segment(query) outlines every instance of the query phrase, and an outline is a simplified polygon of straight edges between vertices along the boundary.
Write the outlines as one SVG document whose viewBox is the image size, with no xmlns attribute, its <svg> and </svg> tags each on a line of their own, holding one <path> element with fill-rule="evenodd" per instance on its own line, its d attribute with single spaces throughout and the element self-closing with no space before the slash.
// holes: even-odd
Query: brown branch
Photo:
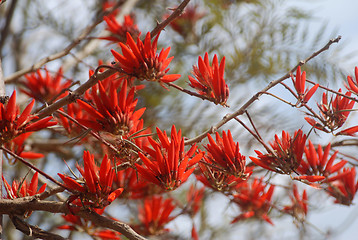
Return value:
<svg viewBox="0 0 358 240">
<path fill-rule="evenodd" d="M 15 215 L 11 215 L 9 216 L 16 229 L 17 229 L 27 235 L 33 237 L 46 240 L 66 240 L 62 236 L 45 231 L 40 228 L 36 226 L 31 225 L 25 222 L 21 217 Z"/>
<path fill-rule="evenodd" d="M 35 198 L 18 198 L 13 200 L 9 199 L 4 199 L 0 200 L 0 214 L 17 215 L 21 215 L 25 212 L 30 210 L 33 211 L 44 211 L 54 213 L 72 214 L 71 213 L 68 208 L 68 204 L 67 203 L 52 201 L 39 201 Z M 121 233 L 129 239 L 132 240 L 147 240 L 138 234 L 127 224 L 110 219 L 106 217 L 100 215 L 87 209 L 78 211 L 76 214 L 78 216 L 84 218 L 93 222 L 96 226 L 108 228 L 116 231 Z"/>
<path fill-rule="evenodd" d="M 225 115 L 222 120 L 217 123 L 217 124 L 212 126 L 211 128 L 199 135 L 191 139 L 185 141 L 186 146 L 187 145 L 192 144 L 196 142 L 200 142 L 201 140 L 205 138 L 208 133 L 210 134 L 215 132 L 222 126 L 232 119 L 238 116 L 243 114 L 249 106 L 259 99 L 259 98 L 262 94 L 278 84 L 291 76 L 291 75 L 298 67 L 303 65 L 321 53 L 329 49 L 330 46 L 334 43 L 338 43 L 341 38 L 341 36 L 336 37 L 338 38 L 332 39 L 323 47 L 319 50 L 315 52 L 310 56 L 306 59 L 300 62 L 293 68 L 290 71 L 280 78 L 274 81 L 272 81 L 263 89 L 255 94 L 245 103 L 236 111 L 234 113 Z"/>
<path fill-rule="evenodd" d="M 26 74 L 37 70 L 43 66 L 47 63 L 63 57 L 70 53 L 70 51 L 78 45 L 80 44 L 80 42 L 87 38 L 87 37 L 92 31 L 102 20 L 103 16 L 101 15 L 90 25 L 86 27 L 78 37 L 69 44 L 66 48 L 59 52 L 51 55 L 42 59 L 36 63 L 31 66 L 31 67 L 20 70 L 5 78 L 5 83 L 10 83 L 14 82 L 20 77 Z"/>
<path fill-rule="evenodd" d="M 162 30 L 171 22 L 176 18 L 182 14 L 184 10 L 184 9 L 190 1 L 191 0 L 184 0 L 173 12 L 170 16 L 156 26 L 151 32 L 151 36 L 152 38 L 155 36 Z"/>
</svg>

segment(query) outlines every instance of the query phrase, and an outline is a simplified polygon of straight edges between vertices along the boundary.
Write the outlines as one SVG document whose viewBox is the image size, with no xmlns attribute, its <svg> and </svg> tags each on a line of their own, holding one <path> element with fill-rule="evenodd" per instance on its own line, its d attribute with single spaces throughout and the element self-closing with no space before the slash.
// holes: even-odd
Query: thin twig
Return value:
<svg viewBox="0 0 358 240">
<path fill-rule="evenodd" d="M 238 116 L 243 114 L 247 108 L 257 100 L 259 99 L 259 98 L 262 94 L 286 79 L 290 77 L 293 72 L 300 66 L 304 65 L 306 63 L 310 60 L 317 56 L 321 53 L 329 49 L 330 46 L 334 43 L 338 43 L 341 38 L 341 36 L 336 37 L 338 38 L 332 39 L 322 48 L 314 53 L 306 59 L 300 62 L 293 68 L 290 71 L 280 78 L 274 81 L 272 81 L 263 89 L 255 94 L 245 103 L 236 111 L 234 113 L 225 115 L 222 120 L 218 122 L 218 123 L 199 135 L 191 139 L 185 141 L 185 145 L 194 144 L 192 143 L 199 142 L 205 138 L 208 133 L 210 134 L 216 132 L 218 129 L 229 121 Z"/>
</svg>

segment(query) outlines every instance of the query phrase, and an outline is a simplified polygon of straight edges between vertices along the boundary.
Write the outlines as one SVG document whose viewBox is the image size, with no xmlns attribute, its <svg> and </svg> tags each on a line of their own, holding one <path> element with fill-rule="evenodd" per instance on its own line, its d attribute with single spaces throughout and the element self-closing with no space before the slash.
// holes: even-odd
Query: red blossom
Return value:
<svg viewBox="0 0 358 240">
<path fill-rule="evenodd" d="M 292 80 L 298 95 L 298 103 L 307 103 L 312 96 L 315 92 L 319 86 L 319 84 L 317 84 L 310 89 L 305 89 L 306 78 L 306 74 L 305 70 L 301 75 L 301 70 L 300 66 L 298 66 L 296 74 L 296 81 L 294 78 L 292 74 L 291 73 L 291 78 Z"/>
<path fill-rule="evenodd" d="M 345 87 L 350 91 L 357 95 L 358 95 L 358 68 L 356 65 L 355 70 L 355 82 L 351 76 L 347 76 L 348 86 L 345 84 Z"/>
<path fill-rule="evenodd" d="M 26 88 L 21 88 L 20 91 L 37 100 L 43 102 L 49 103 L 54 101 L 67 95 L 66 89 L 67 89 L 72 85 L 72 80 L 67 80 L 62 82 L 63 74 L 62 68 L 60 68 L 55 76 L 52 76 L 46 68 L 44 71 L 45 77 L 41 72 L 41 70 L 37 70 L 36 73 L 26 74 L 25 77 L 27 79 L 22 82 Z"/>
<path fill-rule="evenodd" d="M 256 179 L 250 184 L 246 181 L 242 182 L 236 186 L 236 190 L 238 193 L 233 195 L 234 198 L 233 201 L 235 203 L 240 207 L 242 214 L 241 214 L 233 219 L 232 223 L 242 220 L 254 217 L 257 218 L 262 219 L 273 225 L 272 221 L 267 214 L 271 206 L 271 200 L 274 190 L 275 186 L 271 185 L 267 191 L 266 189 L 269 184 L 264 184 L 261 179 Z"/>
<path fill-rule="evenodd" d="M 30 196 L 44 192 L 46 187 L 46 183 L 45 185 L 44 183 L 38 191 L 38 172 L 36 172 L 33 176 L 29 185 L 24 178 L 20 183 L 16 181 L 13 181 L 11 187 L 4 177 L 3 178 L 2 176 L 6 191 L 7 194 L 5 198 L 10 199 L 20 198 Z"/>
<path fill-rule="evenodd" d="M 157 52 L 157 42 L 159 37 L 159 33 L 151 44 L 151 39 L 150 32 L 148 32 L 143 43 L 138 36 L 136 44 L 131 36 L 127 31 L 127 39 L 126 44 L 120 43 L 122 55 L 112 49 L 111 51 L 113 55 L 119 63 L 119 65 L 125 73 L 130 77 L 134 77 L 140 80 L 155 81 L 160 83 L 164 87 L 163 83 L 166 83 L 176 81 L 181 76 L 178 74 L 166 74 L 171 69 L 167 68 L 173 57 L 167 58 L 170 50 L 170 46 L 166 49 L 162 49 L 158 55 Z"/>
<path fill-rule="evenodd" d="M 229 96 L 229 89 L 224 79 L 225 59 L 224 56 L 219 65 L 217 55 L 215 54 L 212 62 L 212 66 L 210 66 L 208 53 L 206 52 L 204 57 L 204 61 L 199 55 L 198 66 L 193 66 L 193 72 L 195 78 L 188 76 L 190 82 L 189 85 L 195 89 L 199 94 L 204 96 L 212 100 L 216 104 L 224 105 L 225 106 Z"/>
<path fill-rule="evenodd" d="M 194 185 L 191 185 L 187 194 L 186 199 L 186 212 L 188 212 L 191 217 L 192 215 L 192 217 L 198 212 L 201 207 L 203 199 L 205 195 L 204 190 L 205 192 L 205 187 L 203 187 L 199 189 L 195 188 Z"/>
<path fill-rule="evenodd" d="M 308 210 L 308 198 L 306 190 L 303 191 L 302 197 L 301 198 L 298 192 L 297 187 L 296 185 L 293 185 L 293 195 L 290 195 L 291 203 L 291 205 L 288 205 L 283 208 L 283 211 L 288 213 L 295 217 L 298 220 L 302 222 L 305 218 L 307 214 Z"/>
<path fill-rule="evenodd" d="M 317 129 L 324 131 L 328 133 L 336 130 L 344 124 L 353 108 L 355 101 L 347 98 L 351 96 L 351 92 L 346 92 L 344 96 L 338 95 L 333 99 L 333 95 L 328 102 L 328 97 L 326 93 L 323 93 L 322 98 L 321 104 L 317 104 L 320 111 L 320 117 L 317 119 L 321 122 L 318 122 L 314 119 L 310 117 L 305 117 L 305 120 L 311 125 Z M 351 128 L 345 132 L 337 133 L 342 135 L 345 133 L 349 135 L 356 133 L 353 131 L 358 130 L 357 128 Z M 341 93 L 341 89 L 339 89 L 338 93 Z"/>
<path fill-rule="evenodd" d="M 281 140 L 276 134 L 275 136 L 275 140 L 270 144 L 272 148 L 267 151 L 270 153 L 264 154 L 259 151 L 255 150 L 259 158 L 251 157 L 249 158 L 256 164 L 268 170 L 276 172 L 282 174 L 289 174 L 297 169 L 301 162 L 306 140 L 306 135 L 300 130 L 295 132 L 293 139 L 286 131 L 282 131 L 282 136 Z"/>
<path fill-rule="evenodd" d="M 112 86 L 110 87 L 109 94 L 107 94 L 102 84 L 99 81 L 98 87 L 93 85 L 91 94 L 95 107 L 84 101 L 78 100 L 79 106 L 89 115 L 76 119 L 83 125 L 96 131 L 104 131 L 114 135 L 125 136 L 133 134 L 133 129 L 137 129 L 137 125 L 140 124 L 140 118 L 146 109 L 144 108 L 134 111 L 138 100 L 134 98 L 134 87 L 127 94 L 127 81 L 124 81 L 119 94 L 117 93 L 117 89 Z"/>
<path fill-rule="evenodd" d="M 358 189 L 358 180 L 356 180 L 356 170 L 353 166 L 352 168 L 343 168 L 341 172 L 340 170 L 337 175 L 332 177 L 328 178 L 327 182 L 330 182 L 327 192 L 336 199 L 335 203 L 343 204 L 348 206 L 352 204 L 353 200 Z"/>
<path fill-rule="evenodd" d="M 20 115 L 19 108 L 16 104 L 16 93 L 15 89 L 7 104 L 0 103 L 0 144 L 6 143 L 23 134 L 27 132 L 31 132 L 40 130 L 47 127 L 52 126 L 58 124 L 55 122 L 51 122 L 52 116 L 48 117 L 38 120 L 36 116 L 30 114 L 34 104 L 34 100 L 25 108 Z"/>
<path fill-rule="evenodd" d="M 134 19 L 129 15 L 124 16 L 124 19 L 123 24 L 118 23 L 114 15 L 107 15 L 109 16 L 104 16 L 104 19 L 107 24 L 107 26 L 106 30 L 107 30 L 112 34 L 110 35 L 111 36 L 99 38 L 102 39 L 112 41 L 113 43 L 126 42 L 126 36 L 128 32 L 133 38 L 137 38 L 138 37 L 140 33 L 138 28 L 136 24 L 134 24 Z"/>
<path fill-rule="evenodd" d="M 151 137 L 147 138 L 154 149 L 146 147 L 144 149 L 148 155 L 145 155 L 139 152 L 139 156 L 143 162 L 143 165 L 135 164 L 139 174 L 146 180 L 159 186 L 168 191 L 176 189 L 180 185 L 185 182 L 195 169 L 194 165 L 199 162 L 203 155 L 203 153 L 196 154 L 192 159 L 188 160 L 194 153 L 196 149 L 196 145 L 193 145 L 189 151 L 185 153 L 184 144 L 184 139 L 181 135 L 181 129 L 177 132 L 173 124 L 171 131 L 171 139 L 169 139 L 165 131 L 163 132 L 157 127 L 157 131 L 159 142 L 154 141 Z"/>
<path fill-rule="evenodd" d="M 80 198 L 83 203 L 87 206 L 94 208 L 103 208 L 108 205 L 119 196 L 122 192 L 124 188 L 118 188 L 113 191 L 112 188 L 113 181 L 115 174 L 115 170 L 111 166 L 110 160 L 108 158 L 106 154 L 101 163 L 100 169 L 95 163 L 94 158 L 95 157 L 85 150 L 83 158 L 84 162 L 84 169 L 77 165 L 77 168 L 81 174 L 83 179 L 78 178 L 74 179 L 68 176 L 58 173 L 58 174 L 63 181 L 66 187 L 76 193 L 73 198 L 75 199 Z"/>
<path fill-rule="evenodd" d="M 241 155 L 239 151 L 239 143 L 234 143 L 230 130 L 229 129 L 227 134 L 223 130 L 221 138 L 218 132 L 216 132 L 216 143 L 209 133 L 208 136 L 209 143 L 205 147 L 208 153 L 204 157 L 205 161 L 215 165 L 219 168 L 226 173 L 233 175 L 236 177 L 245 177 L 245 165 L 246 163 L 245 156 Z"/>
<path fill-rule="evenodd" d="M 172 199 L 166 199 L 164 200 L 162 196 L 153 196 L 153 197 L 145 199 L 143 207 L 139 207 L 139 213 L 138 217 L 141 224 L 134 226 L 135 230 L 144 235 L 156 235 L 170 230 L 164 228 L 165 225 L 174 219 L 174 217 L 170 217 L 171 212 L 175 209 L 175 207 L 172 202 Z"/>
<path fill-rule="evenodd" d="M 334 164 L 338 151 L 335 151 L 330 157 L 329 155 L 331 147 L 331 144 L 328 144 L 324 150 L 324 152 L 321 146 L 322 145 L 318 145 L 317 150 L 314 146 L 309 139 L 308 147 L 304 148 L 306 158 L 302 160 L 300 166 L 296 170 L 297 173 L 307 176 L 301 176 L 296 179 L 305 180 L 310 182 L 321 181 L 326 178 L 330 176 L 331 174 L 336 173 L 343 168 L 347 161 L 343 160 L 339 161 L 340 162 Z"/>
</svg>

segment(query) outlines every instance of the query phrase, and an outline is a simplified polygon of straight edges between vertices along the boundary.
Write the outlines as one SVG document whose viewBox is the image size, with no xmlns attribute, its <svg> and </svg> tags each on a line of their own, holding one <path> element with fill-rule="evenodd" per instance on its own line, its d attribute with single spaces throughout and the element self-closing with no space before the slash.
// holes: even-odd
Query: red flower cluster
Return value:
<svg viewBox="0 0 358 240">
<path fill-rule="evenodd" d="M 333 100 L 333 95 L 329 101 L 326 93 L 323 93 L 322 98 L 321 104 L 317 104 L 320 111 L 321 116 L 317 119 L 322 123 L 320 123 L 309 117 L 305 117 L 306 121 L 315 128 L 323 131 L 329 133 L 334 131 L 341 127 L 345 122 L 353 108 L 355 101 L 347 98 L 351 96 L 351 92 L 346 92 L 344 96 L 337 95 Z M 358 131 L 355 126 L 355 128 L 350 128 L 350 130 L 347 129 L 337 134 L 342 134 L 351 135 Z M 341 93 L 341 89 L 339 89 L 338 93 Z"/>
<path fill-rule="evenodd" d="M 327 190 L 328 193 L 336 199 L 334 203 L 339 203 L 347 206 L 351 205 L 356 193 L 357 193 L 358 189 L 358 180 L 356 180 L 356 170 L 353 166 L 352 168 L 345 168 L 341 171 L 335 176 L 328 178 L 327 180 L 330 184 Z"/>
<path fill-rule="evenodd" d="M 145 166 L 135 164 L 140 175 L 145 179 L 161 187 L 166 190 L 174 190 L 187 180 L 194 170 L 194 165 L 200 161 L 203 156 L 203 153 L 196 154 L 190 161 L 189 158 L 192 157 L 196 149 L 196 145 L 193 145 L 189 151 L 185 153 L 184 144 L 184 139 L 181 135 L 181 129 L 177 132 L 173 124 L 171 131 L 171 139 L 169 139 L 165 131 L 163 132 L 157 127 L 157 133 L 159 138 L 159 142 L 154 141 L 150 136 L 148 139 L 153 148 L 145 147 L 143 150 L 149 154 L 146 156 L 140 152 L 138 153 Z"/>
<path fill-rule="evenodd" d="M 105 155 L 102 161 L 100 168 L 97 167 L 94 161 L 94 156 L 89 153 L 90 152 L 85 151 L 83 156 L 84 164 L 84 169 L 77 165 L 77 168 L 83 177 L 74 179 L 68 176 L 58 173 L 67 188 L 75 193 L 75 195 L 72 195 L 72 200 L 80 198 L 83 204 L 92 208 L 103 208 L 110 204 L 114 200 L 123 192 L 123 188 L 118 188 L 113 191 L 112 188 L 113 180 L 115 176 L 115 171 L 112 169 L 110 161 L 107 157 L 107 155 Z"/>
<path fill-rule="evenodd" d="M 144 235 L 154 235 L 162 233 L 169 230 L 164 228 L 164 225 L 168 223 L 174 219 L 174 217 L 170 217 L 171 212 L 175 209 L 175 207 L 172 202 L 172 199 L 166 199 L 164 200 L 162 196 L 153 196 L 153 197 L 145 199 L 143 207 L 139 207 L 139 219 L 141 223 L 140 225 L 134 226 L 135 230 Z"/>
<path fill-rule="evenodd" d="M 136 24 L 134 24 L 134 19 L 129 15 L 124 16 L 124 19 L 123 24 L 119 24 L 116 19 L 114 15 L 109 15 L 104 17 L 104 19 L 107 24 L 107 28 L 106 29 L 112 34 L 110 35 L 111 36 L 99 38 L 111 41 L 114 43 L 125 42 L 126 40 L 126 34 L 129 33 L 133 38 L 137 38 L 138 37 L 140 33 L 138 28 Z"/>
<path fill-rule="evenodd" d="M 131 35 L 127 31 L 127 39 L 126 44 L 120 43 L 122 51 L 122 55 L 112 49 L 111 51 L 113 55 L 119 63 L 119 65 L 125 73 L 130 77 L 134 77 L 140 80 L 155 81 L 160 83 L 164 87 L 163 83 L 172 82 L 177 80 L 182 75 L 178 74 L 166 74 L 171 69 L 167 68 L 171 61 L 174 57 L 167 58 L 170 50 L 170 46 L 166 49 L 162 49 L 158 56 L 157 52 L 157 42 L 159 37 L 159 33 L 151 44 L 151 35 L 148 31 L 143 43 L 139 38 L 137 38 L 137 43 L 135 43 Z"/>
<path fill-rule="evenodd" d="M 20 115 L 19 108 L 16 104 L 16 91 L 14 91 L 9 100 L 6 104 L 0 103 L 0 144 L 5 144 L 24 133 L 29 132 L 37 131 L 47 127 L 52 126 L 58 123 L 49 121 L 53 118 L 49 116 L 38 121 L 36 116 L 30 114 L 34 104 L 34 100 L 26 107 Z"/>
<path fill-rule="evenodd" d="M 358 95 L 358 68 L 356 65 L 355 70 L 355 82 L 354 82 L 352 77 L 351 76 L 347 76 L 348 86 L 345 84 L 346 88 L 357 95 Z"/>
<path fill-rule="evenodd" d="M 298 168 L 301 162 L 306 140 L 306 135 L 301 132 L 303 131 L 299 130 L 295 132 L 293 139 L 286 131 L 282 131 L 282 136 L 281 141 L 277 135 L 275 135 L 275 140 L 270 144 L 273 150 L 267 149 L 270 153 L 264 154 L 259 151 L 255 150 L 259 158 L 251 157 L 250 158 L 255 164 L 264 168 L 268 170 L 276 172 L 282 174 L 290 174 Z"/>
<path fill-rule="evenodd" d="M 313 87 L 310 89 L 306 89 L 305 91 L 306 76 L 306 72 L 304 71 L 301 75 L 301 69 L 299 65 L 296 72 L 296 81 L 294 78 L 292 74 L 291 73 L 291 78 L 292 80 L 298 95 L 298 103 L 296 104 L 303 103 L 307 103 L 308 101 L 312 96 L 315 92 L 319 86 L 319 84 L 317 84 Z"/>
<path fill-rule="evenodd" d="M 233 195 L 234 197 L 233 201 L 238 205 L 243 213 L 233 219 L 232 223 L 242 220 L 254 217 L 262 219 L 273 225 L 272 221 L 267 214 L 271 206 L 271 200 L 274 190 L 275 186 L 272 184 L 266 192 L 266 187 L 269 185 L 263 183 L 262 180 L 254 179 L 251 185 L 246 181 L 243 182 L 237 185 L 236 189 L 238 193 Z"/>
<path fill-rule="evenodd" d="M 328 177 L 332 174 L 340 170 L 348 161 L 342 160 L 335 164 L 333 164 L 336 157 L 338 151 L 334 152 L 329 158 L 329 153 L 331 148 L 331 144 L 328 144 L 324 150 L 324 152 L 320 144 L 319 146 L 318 144 L 317 151 L 311 141 L 309 139 L 308 149 L 306 146 L 304 150 L 306 158 L 302 161 L 296 172 L 307 176 L 301 176 L 296 179 L 302 179 L 307 180 L 310 182 L 320 181 Z"/>
<path fill-rule="evenodd" d="M 26 74 L 25 77 L 27 81 L 22 82 L 26 89 L 20 89 L 20 91 L 37 100 L 43 102 L 50 103 L 67 95 L 66 90 L 71 86 L 72 82 L 71 80 L 67 80 L 62 83 L 63 73 L 62 68 L 60 68 L 55 76 L 51 76 L 51 74 L 45 68 L 45 76 L 42 75 L 41 70 L 37 70 L 36 73 Z"/>
<path fill-rule="evenodd" d="M 187 202 L 186 203 L 185 211 L 192 217 L 196 216 L 195 215 L 199 210 L 202 204 L 203 199 L 205 194 L 205 187 L 203 187 L 199 189 L 195 188 L 194 185 L 191 185 L 187 194 L 186 199 Z"/>
<path fill-rule="evenodd" d="M 230 174 L 236 177 L 241 177 L 246 178 L 245 169 L 245 165 L 246 163 L 245 156 L 241 155 L 239 151 L 239 143 L 234 143 L 230 130 L 229 129 L 227 134 L 223 130 L 221 138 L 218 132 L 216 132 L 216 143 L 209 133 L 208 136 L 209 144 L 206 145 L 207 155 L 204 155 L 204 159 L 207 163 L 212 164 L 218 167 L 222 171 L 228 174 Z"/>
<path fill-rule="evenodd" d="M 302 198 L 300 196 L 298 192 L 297 187 L 296 185 L 293 185 L 293 196 L 290 196 L 291 201 L 291 205 L 285 206 L 283 209 L 283 211 L 288 213 L 295 217 L 295 218 L 301 222 L 304 220 L 307 214 L 308 210 L 308 198 L 306 190 L 303 191 Z"/>
<path fill-rule="evenodd" d="M 195 89 L 200 94 L 210 99 L 216 104 L 219 104 L 225 106 L 229 96 L 229 89 L 224 79 L 225 59 L 224 56 L 219 65 L 217 56 L 215 53 L 211 67 L 209 60 L 208 53 L 206 52 L 204 57 L 204 61 L 199 55 L 198 66 L 193 65 L 193 73 L 195 78 L 188 76 L 190 81 L 189 85 Z"/>
</svg>

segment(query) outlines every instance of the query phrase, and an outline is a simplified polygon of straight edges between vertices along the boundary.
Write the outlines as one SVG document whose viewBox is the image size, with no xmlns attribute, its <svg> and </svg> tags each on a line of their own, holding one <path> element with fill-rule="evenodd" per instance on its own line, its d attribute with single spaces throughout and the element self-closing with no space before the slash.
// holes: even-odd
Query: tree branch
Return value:
<svg viewBox="0 0 358 240">
<path fill-rule="evenodd" d="M 185 145 L 194 144 L 192 143 L 199 142 L 206 137 L 208 133 L 210 134 L 215 132 L 222 126 L 232 119 L 238 116 L 243 114 L 249 106 L 259 99 L 259 98 L 262 94 L 286 79 L 290 77 L 293 72 L 299 67 L 297 66 L 301 66 L 305 64 L 312 59 L 317 56 L 321 53 L 329 49 L 329 48 L 333 43 L 337 43 L 340 41 L 341 37 L 342 36 L 338 36 L 337 38 L 329 40 L 329 42 L 323 47 L 319 50 L 315 52 L 310 56 L 306 59 L 300 62 L 293 68 L 290 71 L 280 78 L 274 81 L 271 81 L 266 87 L 255 94 L 240 108 L 236 111 L 234 113 L 225 115 L 222 120 L 217 123 L 217 124 L 212 126 L 211 128 L 199 135 L 191 139 L 185 141 Z"/>
</svg>

